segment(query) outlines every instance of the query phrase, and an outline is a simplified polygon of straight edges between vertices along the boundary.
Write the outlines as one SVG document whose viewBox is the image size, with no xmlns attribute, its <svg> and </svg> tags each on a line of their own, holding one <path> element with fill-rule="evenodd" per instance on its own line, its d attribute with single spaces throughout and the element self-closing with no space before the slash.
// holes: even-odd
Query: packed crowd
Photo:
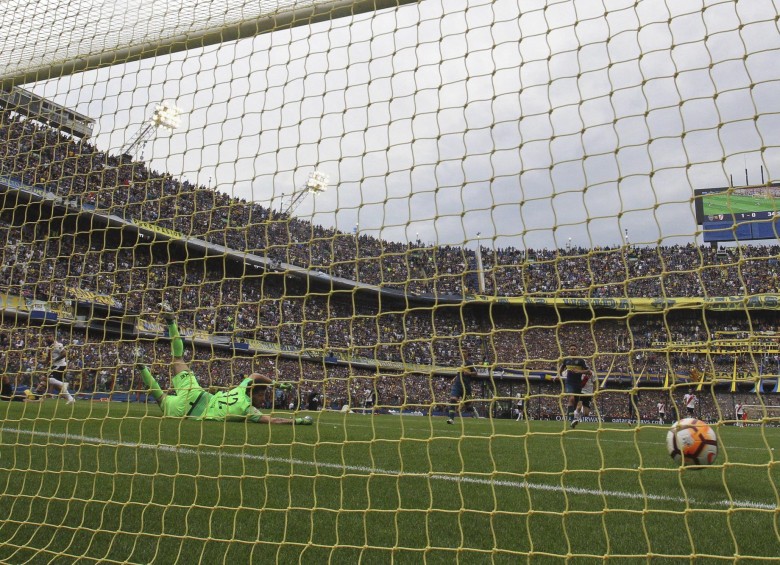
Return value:
<svg viewBox="0 0 780 565">
<path fill-rule="evenodd" d="M 189 346 L 186 353 L 187 360 L 203 385 L 214 388 L 228 388 L 252 372 L 259 372 L 281 381 L 293 382 L 295 386 L 291 392 L 279 392 L 279 398 L 268 398 L 268 408 L 341 409 L 346 406 L 355 411 L 363 411 L 369 390 L 378 411 L 398 410 L 432 413 L 445 411 L 452 378 L 440 375 L 391 373 L 342 365 L 317 363 L 285 358 L 242 355 L 217 349 Z M 60 335 L 68 350 L 68 379 L 72 393 L 86 397 L 92 393 L 121 394 L 132 401 L 147 401 L 144 387 L 134 368 L 136 358 L 146 360 L 164 389 L 170 385 L 170 350 L 167 342 L 150 340 L 109 340 L 72 328 L 67 335 Z M 478 379 L 474 384 L 474 404 L 480 416 L 515 417 L 512 412 L 518 396 L 524 397 L 524 416 L 533 419 L 560 419 L 565 410 L 565 398 L 560 381 L 528 380 L 521 378 Z M 632 390 L 609 382 L 608 378 L 596 396 L 595 406 L 601 416 L 635 421 L 637 410 L 642 420 L 655 421 L 659 419 L 657 403 L 664 402 L 669 420 L 686 416 L 682 395 L 695 390 L 695 386 L 680 384 L 670 390 L 640 386 Z M 50 373 L 44 353 L 46 349 L 44 335 L 54 329 L 3 323 L 0 327 L 0 366 L 17 387 L 32 387 Z M 780 406 L 780 396 L 745 392 L 731 393 L 724 388 L 705 387 L 697 393 L 699 401 L 696 416 L 709 421 L 735 420 L 735 404 Z M 779 412 L 752 408 L 751 418 L 778 417 Z"/>
<path fill-rule="evenodd" d="M 162 299 L 173 304 L 184 327 L 236 340 L 254 339 L 304 350 L 320 350 L 348 356 L 425 365 L 458 366 L 465 358 L 511 368 L 548 369 L 573 342 L 604 372 L 662 375 L 694 364 L 710 373 L 733 373 L 733 358 L 728 355 L 712 355 L 705 359 L 692 355 L 661 353 L 666 342 L 705 341 L 714 337 L 715 331 L 776 331 L 776 317 L 770 312 L 672 312 L 665 315 L 635 313 L 630 316 L 606 319 L 593 316 L 590 311 L 570 312 L 566 326 L 559 325 L 559 312 L 551 308 L 526 309 L 509 305 L 488 307 L 464 304 L 407 304 L 358 296 L 346 291 L 320 291 L 296 277 L 208 268 L 203 261 L 171 258 L 166 247 L 147 245 L 123 247 L 102 232 L 78 235 L 52 233 L 44 222 L 13 226 L 11 211 L 0 212 L 0 239 L 4 260 L 0 269 L 0 289 L 7 294 L 55 302 L 69 297 L 68 288 L 87 289 L 98 295 L 113 297 L 125 312 L 150 315 Z M 737 369 L 740 375 L 776 372 L 776 359 L 740 357 Z"/>
<path fill-rule="evenodd" d="M 69 200 L 95 208 L 99 213 L 117 215 L 133 221 L 143 221 L 230 248 L 263 256 L 279 264 L 287 263 L 327 273 L 332 276 L 421 294 L 454 295 L 478 291 L 475 251 L 460 247 L 391 242 L 360 234 L 344 233 L 285 215 L 255 203 L 248 202 L 148 169 L 144 164 L 99 151 L 93 144 L 67 137 L 47 127 L 4 110 L 0 114 L 0 169 L 30 185 L 39 185 Z M 487 294 L 502 296 L 625 297 L 730 296 L 778 291 L 778 246 L 746 246 L 718 251 L 702 246 L 624 247 L 554 250 L 481 249 Z M 103 290 L 123 294 L 110 280 L 104 283 Z M 117 300 L 133 305 L 132 299 L 119 296 Z M 99 287 L 101 277 L 97 275 L 92 284 Z"/>
<path fill-rule="evenodd" d="M 382 299 L 345 290 L 318 287 L 293 275 L 249 271 L 242 263 L 220 262 L 218 266 L 188 256 L 183 248 L 142 243 L 129 247 L 117 233 L 94 227 L 83 231 L 74 218 L 21 222 L 13 207 L 0 210 L 0 292 L 30 300 L 62 301 L 76 288 L 111 299 L 120 311 L 151 317 L 157 303 L 165 299 L 177 310 L 181 326 L 237 340 L 255 339 L 308 351 L 319 350 L 351 357 L 450 367 L 483 360 L 495 368 L 552 370 L 571 342 L 590 360 L 599 374 L 666 375 L 697 366 L 706 372 L 732 374 L 734 361 L 730 355 L 698 356 L 663 352 L 663 343 L 710 340 L 716 331 L 776 331 L 776 317 L 769 312 L 738 310 L 732 313 L 683 311 L 602 318 L 588 310 L 567 312 L 564 320 L 557 309 Z M 0 166 L 3 172 L 104 213 L 147 222 L 205 240 L 354 281 L 401 289 L 410 294 L 455 295 L 477 289 L 475 252 L 464 248 L 393 243 L 361 235 L 340 233 L 146 169 L 145 165 L 100 152 L 88 143 L 67 138 L 50 129 L 7 112 L 0 112 Z M 748 246 L 719 251 L 692 245 L 680 247 L 547 250 L 481 249 L 488 293 L 504 296 L 621 297 L 731 296 L 777 291 L 777 246 Z M 282 404 L 311 398 L 326 406 L 358 405 L 366 388 L 375 387 L 380 404 L 431 407 L 446 401 L 450 379 L 441 375 L 384 374 L 333 363 L 309 363 L 275 356 L 270 362 L 224 350 L 194 348 L 192 366 L 210 386 L 227 387 L 241 375 L 262 369 L 300 382 L 296 398 L 278 399 Z M 131 367 L 136 346 L 163 378 L 167 372 L 167 350 L 152 341 L 129 342 L 108 340 L 77 330 L 69 330 L 70 367 L 76 391 L 138 391 L 141 387 Z M 43 370 L 40 359 L 28 353 L 41 345 L 39 328 L 2 327 L 4 370 L 29 387 Z M 736 369 L 740 376 L 780 372 L 780 360 L 766 356 L 742 356 Z M 542 418 L 560 413 L 558 392 L 534 392 L 531 408 Z M 611 411 L 616 411 L 625 395 L 605 393 L 600 400 Z M 515 393 L 510 389 L 494 391 L 477 387 L 477 395 L 507 397 Z M 723 413 L 713 400 L 708 413 Z"/>
</svg>

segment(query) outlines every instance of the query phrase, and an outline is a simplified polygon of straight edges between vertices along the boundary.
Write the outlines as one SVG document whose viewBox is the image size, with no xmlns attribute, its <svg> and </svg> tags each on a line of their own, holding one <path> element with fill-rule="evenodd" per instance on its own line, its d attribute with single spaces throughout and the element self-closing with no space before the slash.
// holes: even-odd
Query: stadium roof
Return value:
<svg viewBox="0 0 780 565">
<path fill-rule="evenodd" d="M 19 113 L 31 118 L 58 128 L 60 130 L 84 139 L 91 137 L 94 128 L 95 120 L 85 115 L 60 105 L 52 101 L 18 87 L 13 87 L 10 92 L 0 89 L 0 106 Z"/>
<path fill-rule="evenodd" d="M 316 23 L 417 2 L 412 0 L 226 0 L 218 3 L 195 0 L 131 0 L 117 3 L 113 0 L 75 0 L 70 2 L 8 0 L 0 14 L 0 82 L 3 88 L 63 76 L 77 72 L 231 41 L 277 30 Z"/>
</svg>

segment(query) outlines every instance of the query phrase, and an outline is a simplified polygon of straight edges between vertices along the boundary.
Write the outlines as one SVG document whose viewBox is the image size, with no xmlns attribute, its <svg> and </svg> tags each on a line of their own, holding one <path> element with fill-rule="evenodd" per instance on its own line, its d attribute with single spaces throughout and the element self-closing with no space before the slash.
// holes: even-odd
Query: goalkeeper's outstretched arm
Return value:
<svg viewBox="0 0 780 565">
<path fill-rule="evenodd" d="M 313 419 L 309 416 L 290 418 L 280 418 L 264 415 L 263 415 L 258 411 L 257 413 L 244 416 L 234 415 L 229 415 L 225 417 L 225 421 L 230 422 L 254 423 L 263 424 L 299 425 L 313 425 Z"/>
<path fill-rule="evenodd" d="M 293 388 L 292 383 L 284 381 L 277 381 L 266 375 L 259 373 L 254 373 L 249 376 L 254 380 L 254 384 L 260 386 L 268 385 L 279 388 L 283 390 L 290 390 Z"/>
<path fill-rule="evenodd" d="M 310 425 L 314 422 L 310 416 L 298 417 L 292 419 L 286 418 L 278 418 L 261 414 L 259 409 L 263 407 L 265 399 L 265 394 L 269 386 L 272 387 L 277 387 L 283 390 L 288 390 L 292 389 L 292 384 L 288 382 L 279 382 L 266 375 L 255 373 L 249 376 L 253 381 L 251 393 L 252 405 L 256 411 L 256 414 L 250 416 L 249 421 L 257 423 L 270 424 L 293 425 Z"/>
<path fill-rule="evenodd" d="M 267 416 L 263 415 L 265 416 L 261 416 L 257 423 L 273 424 L 292 425 L 310 425 L 314 422 L 310 416 L 298 417 L 292 419 L 286 418 L 279 418 Z"/>
</svg>

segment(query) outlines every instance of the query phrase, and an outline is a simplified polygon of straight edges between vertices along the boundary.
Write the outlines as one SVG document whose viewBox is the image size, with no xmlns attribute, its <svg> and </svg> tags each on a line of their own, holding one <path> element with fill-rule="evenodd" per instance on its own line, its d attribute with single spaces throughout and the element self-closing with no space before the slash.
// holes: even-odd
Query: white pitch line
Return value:
<svg viewBox="0 0 780 565">
<path fill-rule="evenodd" d="M 564 439 L 570 439 L 578 441 L 589 441 L 601 443 L 613 443 L 651 445 L 666 445 L 665 441 L 634 440 L 599 437 L 596 433 L 596 429 L 581 428 L 575 434 L 564 436 Z M 442 430 L 436 430 L 439 434 L 455 437 L 463 436 L 466 440 L 471 437 L 491 437 L 524 439 L 524 436 L 519 436 L 500 430 L 495 430 L 486 432 L 476 431 L 468 431 L 464 434 L 459 433 L 458 428 Z M 727 451 L 739 450 L 748 451 L 758 451 L 767 452 L 767 447 L 756 447 L 729 445 L 720 444 Z M 615 432 L 624 434 L 633 433 L 629 428 L 622 431 L 618 428 L 602 428 L 601 432 L 611 433 Z M 376 427 L 371 425 L 364 424 L 351 420 L 347 426 L 366 429 Z M 415 431 L 429 430 L 428 426 L 417 427 L 411 426 L 408 422 L 404 424 Z M 664 435 L 669 428 L 658 430 Z M 551 432 L 542 432 L 550 436 Z M 590 432 L 585 435 L 581 432 Z"/>
<path fill-rule="evenodd" d="M 362 466 L 349 465 L 261 455 L 195 449 L 165 444 L 134 443 L 80 435 L 42 432 L 12 428 L 0 428 L 0 433 L 7 433 L 74 441 L 92 444 L 167 452 L 182 455 L 189 455 L 280 463 L 380 475 L 413 477 L 467 484 L 484 485 L 560 493 L 566 495 L 579 495 L 693 504 L 715 507 L 740 508 L 748 508 L 766 510 L 776 510 L 778 505 L 745 500 L 698 501 L 692 498 L 623 491 L 592 489 L 572 486 L 566 487 L 541 483 L 530 483 L 526 481 L 514 481 L 487 479 L 435 473 L 413 473 Z M 39 445 L 36 447 L 66 447 L 66 445 L 55 444 L 53 445 Z"/>
</svg>

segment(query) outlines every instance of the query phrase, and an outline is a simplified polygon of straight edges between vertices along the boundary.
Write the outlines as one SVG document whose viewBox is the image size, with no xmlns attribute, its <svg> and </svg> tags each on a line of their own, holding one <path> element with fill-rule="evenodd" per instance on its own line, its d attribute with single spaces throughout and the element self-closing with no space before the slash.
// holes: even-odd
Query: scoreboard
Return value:
<svg viewBox="0 0 780 565">
<path fill-rule="evenodd" d="M 715 188 L 695 191 L 695 206 L 697 221 L 703 228 L 703 238 L 705 242 L 762 240 L 771 239 L 780 240 L 780 186 L 774 184 L 734 188 Z"/>
<path fill-rule="evenodd" d="M 716 217 L 711 220 L 705 220 L 702 224 L 704 242 L 733 241 L 742 241 L 766 239 L 779 239 L 780 229 L 780 218 L 776 217 L 765 219 L 742 219 L 725 216 L 721 219 Z"/>
</svg>

